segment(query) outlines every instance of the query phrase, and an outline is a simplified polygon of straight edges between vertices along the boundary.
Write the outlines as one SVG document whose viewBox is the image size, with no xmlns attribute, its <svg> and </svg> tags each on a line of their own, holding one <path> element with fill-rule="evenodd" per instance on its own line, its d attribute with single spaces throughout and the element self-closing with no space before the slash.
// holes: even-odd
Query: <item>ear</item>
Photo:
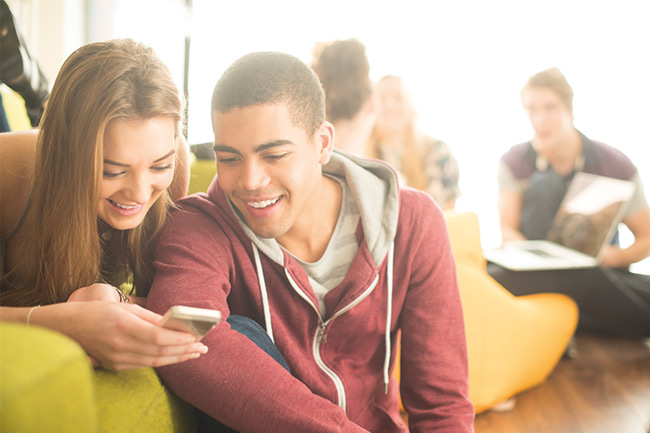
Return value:
<svg viewBox="0 0 650 433">
<path fill-rule="evenodd" d="M 329 161 L 333 152 L 335 131 L 333 125 L 325 120 L 321 125 L 317 131 L 315 135 L 315 140 L 318 146 L 319 150 L 319 163 L 323 165 L 327 164 Z"/>
</svg>

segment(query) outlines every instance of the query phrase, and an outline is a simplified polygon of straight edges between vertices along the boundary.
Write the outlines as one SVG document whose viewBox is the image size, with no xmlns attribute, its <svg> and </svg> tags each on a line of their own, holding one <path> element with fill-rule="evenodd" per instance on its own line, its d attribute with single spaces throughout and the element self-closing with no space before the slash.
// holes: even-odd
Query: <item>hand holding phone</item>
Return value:
<svg viewBox="0 0 650 433">
<path fill-rule="evenodd" d="M 160 321 L 159 325 L 163 327 L 193 334 L 199 340 L 201 339 L 221 321 L 221 313 L 217 310 L 198 308 L 178 305 L 172 307 L 168 310 Z"/>
</svg>

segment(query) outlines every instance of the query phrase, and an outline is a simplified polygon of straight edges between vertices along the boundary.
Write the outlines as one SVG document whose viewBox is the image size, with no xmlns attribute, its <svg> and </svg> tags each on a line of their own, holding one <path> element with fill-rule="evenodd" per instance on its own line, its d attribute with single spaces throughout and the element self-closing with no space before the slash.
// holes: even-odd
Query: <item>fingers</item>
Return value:
<svg viewBox="0 0 650 433">
<path fill-rule="evenodd" d="M 163 328 L 153 323 L 158 323 L 160 316 L 139 306 L 121 304 L 120 309 L 122 313 L 112 328 L 113 334 L 107 337 L 108 350 L 102 362 L 112 368 L 119 366 L 160 366 L 195 358 L 207 352 L 208 347 L 197 341 L 195 337 L 188 333 Z"/>
<path fill-rule="evenodd" d="M 192 343 L 198 340 L 191 334 L 158 326 L 162 316 L 133 304 L 131 311 L 139 318 L 147 322 L 141 324 L 136 337 L 144 342 L 151 342 L 157 345 L 165 346 L 170 345 L 180 345 Z"/>
<path fill-rule="evenodd" d="M 90 362 L 92 367 L 97 368 L 97 367 L 101 367 L 101 363 L 95 358 L 94 357 L 89 355 L 88 358 L 89 362 Z"/>
<path fill-rule="evenodd" d="M 107 368 L 118 371 L 146 367 L 158 367 L 199 358 L 201 354 L 207 352 L 207 347 L 204 351 L 190 353 L 170 355 L 151 356 L 140 353 L 129 353 L 123 352 L 110 359 L 103 363 Z"/>
<path fill-rule="evenodd" d="M 116 363 L 112 365 L 106 365 L 106 367 L 112 370 L 119 371 L 134 369 L 145 367 L 160 367 L 199 358 L 201 354 L 191 354 L 191 355 L 159 357 L 155 358 L 135 355 L 132 357 L 126 359 L 122 362 Z"/>
<path fill-rule="evenodd" d="M 119 370 L 152 366 L 161 366 L 196 358 L 208 351 L 207 347 L 201 343 L 191 334 L 163 328 L 156 324 L 162 319 L 160 315 L 133 304 L 97 302 L 88 304 L 85 309 L 87 326 L 81 327 L 85 332 L 82 346 L 103 365 L 115 370 Z"/>
<path fill-rule="evenodd" d="M 136 304 L 123 305 L 126 309 L 140 318 L 148 322 L 153 324 L 157 324 L 161 320 L 162 316 L 152 311 L 140 306 Z"/>
<path fill-rule="evenodd" d="M 175 345 L 161 345 L 139 341 L 129 341 L 126 345 L 116 352 L 135 355 L 140 355 L 153 358 L 157 358 L 171 356 L 182 356 L 196 354 L 198 355 L 207 353 L 208 347 L 201 343 L 197 342 L 191 344 Z"/>
</svg>

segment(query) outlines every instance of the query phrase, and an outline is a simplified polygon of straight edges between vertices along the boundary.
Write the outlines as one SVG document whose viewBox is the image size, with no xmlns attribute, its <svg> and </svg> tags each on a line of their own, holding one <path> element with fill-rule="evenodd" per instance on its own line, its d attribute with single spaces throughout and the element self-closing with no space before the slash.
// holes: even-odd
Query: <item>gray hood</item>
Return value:
<svg viewBox="0 0 650 433">
<path fill-rule="evenodd" d="M 329 162 L 323 168 L 323 174 L 328 174 L 345 180 L 349 187 L 359 207 L 365 241 L 377 268 L 388 252 L 396 233 L 399 210 L 397 174 L 386 163 L 376 160 L 370 160 L 356 157 L 335 149 Z M 265 255 L 280 265 L 284 265 L 283 252 L 275 239 L 259 238 L 250 230 L 229 200 L 230 207 L 246 234 Z"/>
</svg>

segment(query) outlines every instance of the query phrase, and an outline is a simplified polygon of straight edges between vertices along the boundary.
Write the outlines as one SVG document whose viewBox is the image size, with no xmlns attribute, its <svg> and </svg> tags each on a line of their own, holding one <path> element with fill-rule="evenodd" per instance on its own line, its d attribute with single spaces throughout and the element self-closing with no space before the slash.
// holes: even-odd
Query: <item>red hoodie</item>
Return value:
<svg viewBox="0 0 650 433">
<path fill-rule="evenodd" d="M 235 213 L 215 179 L 207 194 L 196 194 L 179 202 L 182 210 L 173 212 L 162 234 L 156 253 L 156 278 L 147 299 L 147 307 L 161 313 L 174 304 L 219 309 L 226 318 L 230 313 L 250 317 L 267 329 L 291 368 L 291 375 L 252 342 L 222 322 L 203 339 L 210 352 L 194 360 L 157 369 L 164 381 L 177 395 L 239 432 L 466 432 L 473 431 L 473 407 L 469 401 L 465 334 L 454 263 L 442 212 L 426 194 L 410 189 L 398 190 L 393 172 L 382 163 L 365 161 L 336 154 L 323 170 L 345 179 L 357 199 L 362 216 L 357 231 L 359 249 L 344 280 L 325 296 L 327 317 L 320 317 L 317 298 L 302 267 L 273 241 L 256 238 Z M 398 409 L 398 386 L 388 373 L 395 360 L 397 334 L 401 330 L 401 396 L 409 417 L 409 429 L 403 422 Z"/>
</svg>

